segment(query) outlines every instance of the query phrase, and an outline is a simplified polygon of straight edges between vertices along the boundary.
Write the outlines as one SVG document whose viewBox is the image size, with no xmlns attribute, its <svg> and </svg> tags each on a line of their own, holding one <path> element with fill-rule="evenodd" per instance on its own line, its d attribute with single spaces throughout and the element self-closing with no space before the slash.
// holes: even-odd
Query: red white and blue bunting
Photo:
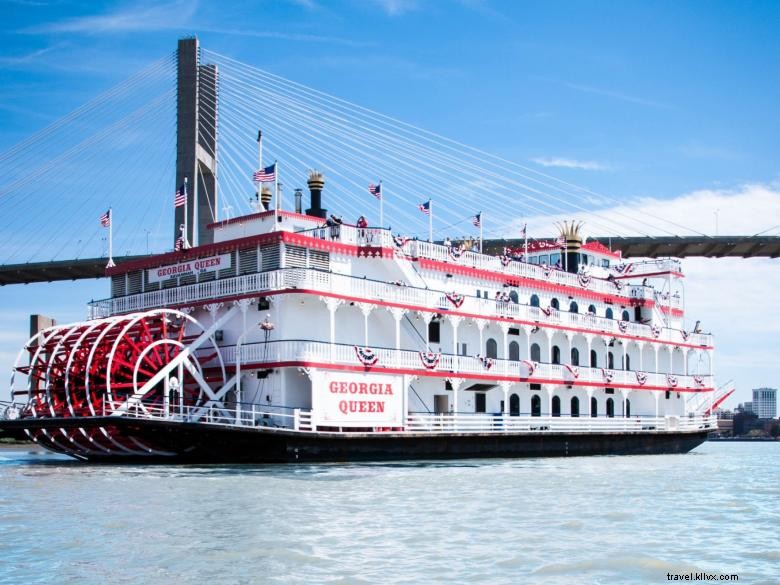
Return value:
<svg viewBox="0 0 780 585">
<path fill-rule="evenodd" d="M 690 337 L 690 333 L 685 331 L 681 331 L 681 334 L 684 341 L 688 341 L 689 337 Z"/>
<path fill-rule="evenodd" d="M 545 277 L 549 278 L 550 274 L 552 270 L 546 263 L 540 264 L 545 276 Z"/>
<path fill-rule="evenodd" d="M 620 320 L 619 322 L 618 320 L 618 327 L 621 333 L 625 333 L 626 332 L 628 328 L 629 322 L 624 320 Z"/>
<path fill-rule="evenodd" d="M 616 274 L 626 275 L 634 271 L 636 265 L 632 264 L 623 264 L 621 265 L 613 266 L 612 269 Z"/>
<path fill-rule="evenodd" d="M 401 236 L 393 236 L 393 241 L 396 247 L 401 248 L 410 240 L 410 238 Z"/>
<path fill-rule="evenodd" d="M 621 281 L 617 280 L 613 280 L 612 282 L 618 291 L 621 291 L 623 288 L 623 284 Z"/>
<path fill-rule="evenodd" d="M 423 365 L 426 369 L 430 370 L 434 370 L 438 365 L 442 355 L 440 352 L 436 353 L 430 351 L 426 352 L 418 352 Z"/>
<path fill-rule="evenodd" d="M 644 372 L 636 371 L 635 373 L 637 381 L 639 385 L 643 385 L 647 382 L 648 374 Z"/>
<path fill-rule="evenodd" d="M 669 387 L 677 387 L 679 381 L 677 377 L 671 374 L 667 374 L 667 383 Z"/>
<path fill-rule="evenodd" d="M 476 355 L 477 359 L 479 360 L 485 370 L 490 370 L 494 364 L 494 359 L 489 357 L 487 357 L 480 355 Z"/>
<path fill-rule="evenodd" d="M 452 303 L 455 308 L 459 308 L 463 303 L 465 299 L 464 295 L 452 292 L 454 293 L 445 293 L 446 298 Z"/>
<path fill-rule="evenodd" d="M 653 336 L 653 337 L 657 338 L 660 336 L 661 332 L 661 327 L 657 325 L 651 325 L 651 332 Z"/>
<path fill-rule="evenodd" d="M 549 317 L 552 313 L 553 309 L 551 306 L 546 308 L 540 307 L 540 309 L 544 315 Z"/>
<path fill-rule="evenodd" d="M 611 383 L 614 377 L 614 371 L 603 368 L 601 368 L 601 372 L 605 382 L 607 383 Z"/>
<path fill-rule="evenodd" d="M 700 376 L 693 376 L 693 379 L 696 385 L 702 387 L 705 385 L 703 378 Z"/>
<path fill-rule="evenodd" d="M 538 363 L 534 361 L 525 360 L 521 360 L 523 364 L 525 364 L 528 369 L 528 376 L 526 377 L 532 377 L 538 365 Z"/>
<path fill-rule="evenodd" d="M 453 245 L 449 247 L 449 254 L 452 258 L 457 260 L 463 255 L 464 249 L 462 245 Z"/>
<path fill-rule="evenodd" d="M 363 347 L 355 345 L 354 348 L 357 356 L 360 362 L 365 366 L 369 367 L 375 365 L 378 361 L 378 356 L 372 348 L 368 347 Z"/>
<path fill-rule="evenodd" d="M 499 256 L 501 263 L 503 267 L 507 267 L 512 261 L 512 258 L 507 255 L 503 255 Z"/>
<path fill-rule="evenodd" d="M 566 364 L 564 364 L 565 367 L 573 377 L 574 379 L 578 378 L 580 373 L 579 368 L 580 367 L 572 365 Z"/>
<path fill-rule="evenodd" d="M 581 287 L 586 288 L 588 287 L 592 279 L 593 278 L 589 275 L 582 273 L 578 273 L 578 282 Z"/>
</svg>

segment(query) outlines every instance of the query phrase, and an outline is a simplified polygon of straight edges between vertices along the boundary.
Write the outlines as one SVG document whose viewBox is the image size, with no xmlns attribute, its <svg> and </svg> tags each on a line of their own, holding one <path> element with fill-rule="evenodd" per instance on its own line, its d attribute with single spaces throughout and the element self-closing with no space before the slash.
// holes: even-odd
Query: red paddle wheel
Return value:
<svg viewBox="0 0 780 585">
<path fill-rule="evenodd" d="M 144 416 L 167 416 L 203 403 L 212 385 L 217 388 L 225 383 L 225 370 L 217 347 L 212 338 L 201 339 L 200 346 L 190 353 L 189 345 L 203 336 L 204 329 L 194 318 L 180 311 L 163 309 L 46 329 L 30 339 L 19 357 L 15 371 L 27 375 L 28 384 L 24 390 L 14 388 L 16 373 L 12 379 L 13 395 L 27 395 L 28 401 L 20 416 L 27 418 L 108 416 L 114 413 L 118 414 L 132 407 L 143 410 Z M 59 445 L 51 433 L 44 432 L 38 436 L 61 449 L 74 448 L 73 443 L 85 442 L 89 448 L 107 449 L 105 437 L 116 446 L 121 446 L 103 430 L 102 437 L 81 430 L 80 437 L 62 430 L 66 445 Z M 208 387 L 204 387 L 203 368 L 208 363 L 210 374 Z M 19 364 L 29 354 L 29 366 Z M 184 352 L 177 365 L 167 367 Z M 164 375 L 157 374 L 168 367 Z M 156 376 L 155 384 L 148 384 Z"/>
</svg>

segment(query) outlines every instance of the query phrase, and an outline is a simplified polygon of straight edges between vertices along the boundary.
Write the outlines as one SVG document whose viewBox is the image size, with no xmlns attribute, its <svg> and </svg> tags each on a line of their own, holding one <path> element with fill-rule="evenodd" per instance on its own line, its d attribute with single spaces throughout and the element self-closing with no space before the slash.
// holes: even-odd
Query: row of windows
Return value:
<svg viewBox="0 0 780 585">
<path fill-rule="evenodd" d="M 520 400 L 517 394 L 510 395 L 510 406 L 509 410 L 510 416 L 519 416 L 520 412 Z M 533 394 L 531 401 L 531 416 L 541 416 L 541 397 L 537 394 Z M 580 399 L 576 396 L 571 398 L 570 405 L 570 416 L 575 417 L 580 417 Z M 552 409 L 551 416 L 556 417 L 561 417 L 561 400 L 559 396 L 553 396 L 552 401 Z M 595 417 L 599 416 L 599 410 L 598 399 L 595 397 L 591 397 L 590 404 L 590 416 Z M 614 417 L 614 399 L 610 397 L 606 401 L 605 405 L 606 409 L 605 413 L 607 417 Z M 631 407 L 630 400 L 626 399 L 626 406 L 625 417 L 631 417 Z"/>
<path fill-rule="evenodd" d="M 440 343 L 441 337 L 440 321 L 431 321 L 428 326 L 428 343 Z M 498 359 L 498 345 L 496 339 L 490 338 L 486 340 L 485 351 L 486 358 Z M 508 347 L 508 359 L 514 361 L 520 361 L 520 344 L 513 340 Z M 533 343 L 530 348 L 530 359 L 541 363 L 541 348 L 539 344 Z M 570 355 L 570 364 L 574 366 L 580 366 L 580 351 L 576 348 L 571 348 Z M 559 346 L 552 345 L 552 364 L 561 364 L 561 350 Z M 599 367 L 598 353 L 591 349 L 589 366 L 594 368 Z M 615 358 L 613 352 L 608 352 L 606 368 L 614 370 Z M 630 357 L 625 355 L 625 369 L 630 370 Z M 462 355 L 467 354 L 464 349 Z"/>
</svg>

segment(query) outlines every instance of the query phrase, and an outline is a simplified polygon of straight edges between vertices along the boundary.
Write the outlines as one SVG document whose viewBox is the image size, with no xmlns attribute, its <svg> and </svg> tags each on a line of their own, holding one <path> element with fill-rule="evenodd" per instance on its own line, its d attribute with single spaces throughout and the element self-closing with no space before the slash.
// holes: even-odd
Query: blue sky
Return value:
<svg viewBox="0 0 780 585">
<path fill-rule="evenodd" d="M 4 16 L 0 25 L 0 153 L 173 49 L 179 35 L 198 34 L 204 47 L 300 82 L 622 200 L 675 217 L 713 234 L 717 209 L 720 233 L 780 233 L 779 175 L 780 118 L 775 111 L 780 100 L 780 2 L 506 2 L 471 0 L 409 0 L 233 2 L 75 2 L 13 0 L 0 2 Z M 744 400 L 750 387 L 780 384 L 774 338 L 780 323 L 768 318 L 780 279 L 778 261 L 716 261 L 686 260 L 690 319 L 702 318 L 719 338 L 718 372 L 722 382 L 734 377 Z M 82 300 L 106 295 L 106 284 L 91 282 L 0 289 L 0 368 L 8 364 L 11 348 L 23 341 L 27 313 L 38 309 L 68 320 L 83 316 Z M 747 308 L 738 305 L 746 297 L 753 299 Z"/>
</svg>

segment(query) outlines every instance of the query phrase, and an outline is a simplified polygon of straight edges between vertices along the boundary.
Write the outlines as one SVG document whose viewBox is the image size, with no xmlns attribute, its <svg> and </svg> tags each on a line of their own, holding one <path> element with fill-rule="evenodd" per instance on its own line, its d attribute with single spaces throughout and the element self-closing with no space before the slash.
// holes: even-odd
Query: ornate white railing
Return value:
<svg viewBox="0 0 780 585">
<path fill-rule="evenodd" d="M 520 432 L 609 433 L 623 432 L 640 433 L 691 431 L 717 429 L 717 418 L 713 416 L 673 416 L 595 417 L 583 416 L 579 417 L 565 416 L 561 417 L 495 414 L 434 414 L 408 413 L 404 427 L 389 429 L 366 428 L 363 432 L 422 433 L 497 433 Z M 227 407 L 211 408 L 204 411 L 202 407 L 171 405 L 166 407 L 138 402 L 121 412 L 121 417 L 249 428 L 283 428 L 304 432 L 310 432 L 316 430 L 312 422 L 312 411 L 304 409 L 282 409 L 250 404 Z M 106 416 L 124 403 L 106 403 Z M 329 433 L 335 431 L 329 427 Z"/>
<path fill-rule="evenodd" d="M 668 375 L 664 373 L 638 372 L 631 370 L 609 370 L 598 368 L 581 367 L 571 368 L 567 365 L 497 359 L 489 361 L 475 357 L 440 354 L 435 368 L 426 367 L 420 352 L 385 348 L 371 348 L 378 358 L 371 370 L 379 373 L 385 368 L 415 371 L 434 371 L 443 375 L 455 377 L 465 374 L 500 378 L 540 380 L 566 385 L 588 382 L 590 386 L 623 387 L 652 387 L 673 390 L 695 390 L 712 389 L 714 382 L 713 376 Z M 240 350 L 241 364 L 251 364 L 259 366 L 266 363 L 290 362 L 362 366 L 354 346 L 307 340 L 285 340 L 241 345 Z M 222 358 L 227 365 L 235 364 L 237 359 L 236 345 L 222 348 Z"/>
<path fill-rule="evenodd" d="M 259 294 L 276 290 L 301 289 L 332 293 L 365 300 L 378 299 L 414 307 L 439 309 L 443 312 L 456 308 L 443 292 L 398 285 L 314 270 L 293 268 L 246 275 L 91 302 L 89 318 L 100 318 L 112 315 L 146 310 L 160 307 L 175 306 L 228 297 Z M 688 333 L 669 328 L 655 328 L 645 324 L 609 319 L 585 313 L 574 313 L 536 307 L 468 296 L 457 310 L 477 315 L 504 317 L 542 324 L 552 324 L 599 334 L 626 335 L 667 342 L 710 347 L 714 343 L 711 335 Z"/>
</svg>

